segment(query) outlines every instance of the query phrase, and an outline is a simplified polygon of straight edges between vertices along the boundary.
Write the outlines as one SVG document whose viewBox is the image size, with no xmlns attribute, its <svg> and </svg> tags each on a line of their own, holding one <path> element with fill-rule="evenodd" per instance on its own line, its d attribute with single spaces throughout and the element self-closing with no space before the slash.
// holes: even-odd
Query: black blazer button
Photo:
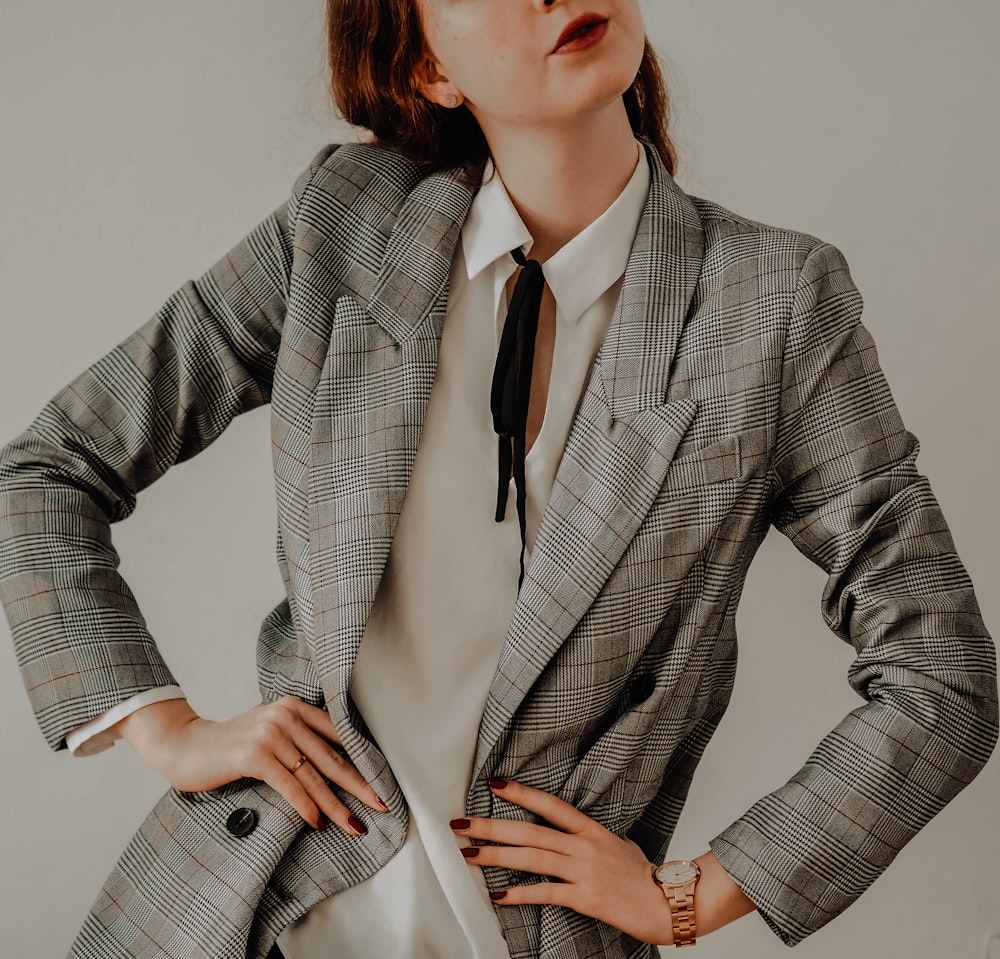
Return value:
<svg viewBox="0 0 1000 959">
<path fill-rule="evenodd" d="M 629 687 L 629 700 L 632 705 L 637 705 L 650 697 L 655 689 L 655 678 L 651 675 L 645 674 L 636 678 Z"/>
<path fill-rule="evenodd" d="M 237 809 L 230 814 L 226 822 L 226 827 L 229 833 L 237 838 L 243 838 L 249 835 L 256 827 L 258 820 L 257 812 L 252 809 L 243 807 Z"/>
</svg>

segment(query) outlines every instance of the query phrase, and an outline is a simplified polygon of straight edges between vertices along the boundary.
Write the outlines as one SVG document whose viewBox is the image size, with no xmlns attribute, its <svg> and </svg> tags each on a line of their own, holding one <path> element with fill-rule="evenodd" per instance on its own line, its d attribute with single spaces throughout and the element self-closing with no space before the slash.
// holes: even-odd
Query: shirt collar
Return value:
<svg viewBox="0 0 1000 959">
<path fill-rule="evenodd" d="M 482 185 L 474 199 L 462 230 L 461 237 L 468 278 L 472 279 L 501 257 L 518 247 L 524 248 L 532 243 L 532 238 L 516 209 L 492 163 L 488 161 Z"/>
<path fill-rule="evenodd" d="M 644 148 L 637 144 L 637 164 L 632 176 L 621 193 L 608 209 L 543 264 L 543 271 L 563 318 L 573 323 L 624 274 L 638 223 L 647 198 L 650 182 L 650 171 Z M 462 231 L 462 244 L 468 278 L 472 279 L 502 257 L 507 257 L 510 267 L 508 275 L 515 269 L 509 251 L 519 246 L 528 254 L 532 239 L 508 194 L 501 179 L 488 163 L 483 185 L 475 197 Z"/>
</svg>

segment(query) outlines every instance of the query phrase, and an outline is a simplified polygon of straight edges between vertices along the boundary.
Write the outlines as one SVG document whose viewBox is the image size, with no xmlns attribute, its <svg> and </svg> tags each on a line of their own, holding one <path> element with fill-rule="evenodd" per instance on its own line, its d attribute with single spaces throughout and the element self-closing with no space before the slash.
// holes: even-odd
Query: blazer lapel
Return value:
<svg viewBox="0 0 1000 959">
<path fill-rule="evenodd" d="M 315 634 L 313 655 L 330 711 L 354 760 L 366 766 L 367 744 L 357 729 L 357 717 L 349 715 L 348 684 L 405 499 L 437 367 L 451 262 L 475 190 L 453 174 L 440 173 L 421 180 L 405 200 L 388 241 L 368 308 L 349 296 L 337 300 L 329 347 L 314 410 L 310 465 L 310 553 Z M 371 781 L 382 769 L 361 769 Z"/>
<path fill-rule="evenodd" d="M 595 363 L 556 475 L 552 493 L 541 520 L 534 551 L 521 588 L 483 716 L 470 788 L 491 772 L 486 763 L 529 689 L 590 607 L 650 509 L 675 452 L 697 409 L 693 399 L 664 403 L 672 364 L 701 268 L 705 244 L 700 219 L 692 203 L 674 183 L 653 150 L 647 149 L 652 173 L 650 191 L 630 255 L 616 312 Z"/>
</svg>

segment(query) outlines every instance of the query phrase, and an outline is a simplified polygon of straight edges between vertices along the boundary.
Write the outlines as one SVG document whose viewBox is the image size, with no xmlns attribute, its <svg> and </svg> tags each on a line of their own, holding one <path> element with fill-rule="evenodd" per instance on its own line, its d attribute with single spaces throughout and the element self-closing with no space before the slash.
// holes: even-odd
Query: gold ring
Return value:
<svg viewBox="0 0 1000 959">
<path fill-rule="evenodd" d="M 299 759 L 296 762 L 290 769 L 290 773 L 294 775 L 307 761 L 306 755 L 300 755 Z"/>
</svg>

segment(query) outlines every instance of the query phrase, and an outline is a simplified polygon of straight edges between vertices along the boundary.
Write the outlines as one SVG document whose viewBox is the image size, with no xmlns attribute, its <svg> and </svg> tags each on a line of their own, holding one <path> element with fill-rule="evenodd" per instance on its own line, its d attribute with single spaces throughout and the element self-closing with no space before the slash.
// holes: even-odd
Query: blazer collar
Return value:
<svg viewBox="0 0 1000 959">
<path fill-rule="evenodd" d="M 700 217 L 688 196 L 678 187 L 651 145 L 645 142 L 650 168 L 650 189 L 627 264 L 621 298 L 600 355 L 603 383 L 614 415 L 633 413 L 662 401 L 670 364 L 700 272 L 705 245 Z M 420 180 L 405 200 L 390 236 L 367 311 L 398 344 L 413 335 L 435 307 L 445 310 L 449 276 L 461 230 L 478 188 L 456 170 L 441 171 Z M 651 288 L 649 280 L 652 273 L 669 276 L 670 281 Z M 667 352 L 636 348 L 640 336 L 651 348 L 655 343 Z M 625 368 L 616 361 L 625 352 L 631 359 Z"/>
<path fill-rule="evenodd" d="M 404 201 L 388 241 L 368 309 L 369 314 L 398 343 L 403 343 L 418 330 L 435 307 L 444 311 L 451 267 L 462 225 L 467 216 L 478 186 L 474 186 L 458 170 L 437 172 L 421 180 Z"/>
</svg>

